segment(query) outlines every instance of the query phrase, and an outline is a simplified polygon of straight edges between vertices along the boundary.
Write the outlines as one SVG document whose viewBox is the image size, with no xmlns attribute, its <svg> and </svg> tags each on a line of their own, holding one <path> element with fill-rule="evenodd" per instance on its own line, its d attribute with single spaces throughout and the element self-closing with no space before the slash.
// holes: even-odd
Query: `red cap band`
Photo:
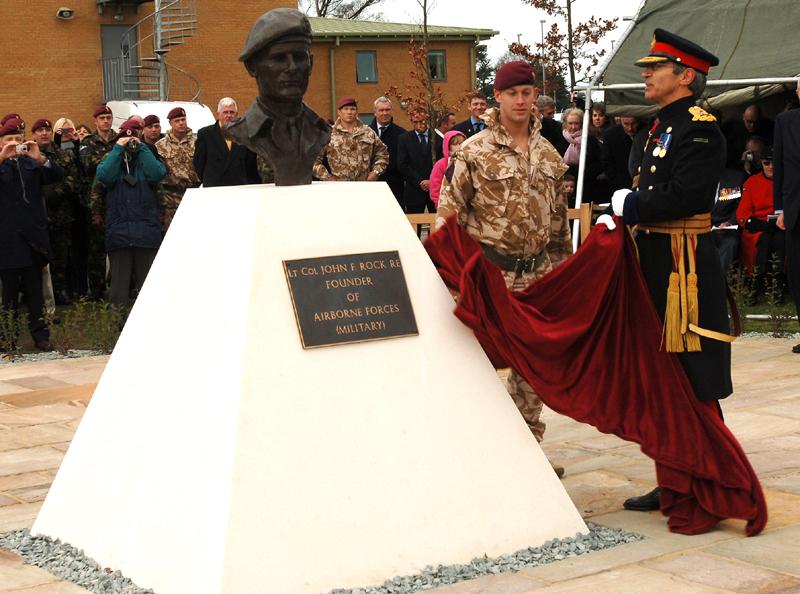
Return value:
<svg viewBox="0 0 800 594">
<path fill-rule="evenodd" d="M 666 54 L 679 59 L 680 64 L 693 68 L 702 72 L 707 75 L 711 66 L 710 62 L 701 59 L 695 56 L 682 51 L 670 44 L 663 42 L 655 42 L 650 50 L 650 54 Z"/>
</svg>

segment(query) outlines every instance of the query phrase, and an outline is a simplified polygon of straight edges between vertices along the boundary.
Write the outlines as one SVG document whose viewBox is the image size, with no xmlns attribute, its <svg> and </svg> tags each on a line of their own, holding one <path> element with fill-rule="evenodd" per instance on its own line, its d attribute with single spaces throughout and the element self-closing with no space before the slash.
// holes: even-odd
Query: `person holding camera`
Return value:
<svg viewBox="0 0 800 594">
<path fill-rule="evenodd" d="M 44 313 L 42 273 L 52 256 L 48 232 L 42 186 L 60 181 L 64 173 L 57 163 L 49 160 L 40 150 L 35 141 L 24 142 L 24 120 L 10 117 L 0 128 L 0 236 L 0 280 L 2 284 L 2 304 L 4 309 L 16 311 L 19 306 L 19 293 L 21 288 L 25 294 L 29 310 L 28 325 L 36 348 L 43 351 L 53 350 Z"/>
<path fill-rule="evenodd" d="M 53 257 L 49 266 L 49 279 L 45 277 L 45 284 L 50 283 L 50 295 L 46 297 L 48 313 L 55 312 L 54 305 L 64 305 L 70 302 L 68 274 L 75 211 L 79 201 L 80 184 L 77 161 L 74 154 L 57 146 L 54 137 L 52 121 L 46 118 L 39 118 L 31 128 L 33 138 L 44 155 L 53 162 L 57 163 L 64 172 L 64 176 L 61 182 L 47 186 L 43 191 L 45 202 L 48 229 Z"/>
<path fill-rule="evenodd" d="M 160 218 L 155 187 L 166 174 L 166 168 L 140 140 L 142 127 L 136 120 L 127 120 L 121 127 L 113 148 L 97 168 L 96 180 L 104 186 L 104 205 L 96 203 L 92 204 L 93 220 L 97 223 L 104 219 L 105 237 L 105 247 L 110 263 L 111 277 L 109 301 L 112 305 L 127 306 L 131 284 L 134 279 L 137 293 L 141 288 L 161 242 Z"/>
</svg>

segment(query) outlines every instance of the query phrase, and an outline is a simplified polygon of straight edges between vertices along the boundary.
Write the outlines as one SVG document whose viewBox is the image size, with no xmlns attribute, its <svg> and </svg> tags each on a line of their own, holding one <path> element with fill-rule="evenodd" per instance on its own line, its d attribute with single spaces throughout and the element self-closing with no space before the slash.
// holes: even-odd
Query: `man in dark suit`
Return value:
<svg viewBox="0 0 800 594">
<path fill-rule="evenodd" d="M 220 100 L 217 111 L 218 122 L 198 130 L 193 161 L 194 168 L 204 187 L 244 185 L 262 183 L 258 173 L 255 153 L 242 146 L 224 138 L 221 128 L 238 117 L 238 108 L 236 102 L 231 98 L 226 97 Z"/>
<path fill-rule="evenodd" d="M 381 141 L 386 145 L 389 151 L 389 165 L 384 173 L 379 177 L 379 181 L 385 181 L 391 190 L 401 207 L 403 206 L 403 198 L 404 182 L 402 174 L 398 167 L 397 155 L 398 138 L 407 131 L 393 122 L 393 106 L 389 97 L 381 96 L 374 101 L 374 117 L 369 126 L 378 136 Z"/>
<path fill-rule="evenodd" d="M 486 125 L 480 117 L 484 114 L 487 108 L 487 100 L 483 95 L 475 94 L 471 96 L 469 105 L 470 117 L 466 120 L 456 125 L 453 129 L 462 132 L 468 138 L 474 134 L 485 129 Z"/>
<path fill-rule="evenodd" d="M 442 142 L 445 134 L 450 131 L 453 130 L 456 124 L 456 119 L 453 112 L 447 112 L 439 118 L 439 122 L 437 128 L 433 132 L 433 137 L 434 141 L 433 146 L 436 160 L 443 158 L 443 151 Z"/>
<path fill-rule="evenodd" d="M 398 167 L 403 176 L 405 183 L 403 206 L 406 213 L 424 213 L 427 205 L 428 212 L 435 212 L 435 207 L 430 198 L 429 189 L 429 180 L 432 167 L 432 144 L 431 131 L 428 124 L 429 114 L 421 110 L 413 113 L 411 119 L 414 129 L 401 135 L 398 141 Z"/>
<path fill-rule="evenodd" d="M 775 212 L 779 214 L 777 222 L 778 227 L 785 230 L 786 246 L 786 265 L 789 288 L 800 319 L 800 109 L 795 109 L 778 115 L 775 122 L 773 156 L 773 192 Z M 794 353 L 800 353 L 800 343 L 792 348 Z M 800 96 L 800 83 L 798 83 L 798 96 Z"/>
<path fill-rule="evenodd" d="M 631 188 L 632 180 L 628 165 L 633 138 L 637 134 L 639 127 L 639 120 L 635 117 L 626 116 L 621 118 L 620 124 L 609 127 L 603 134 L 602 151 L 601 149 L 603 170 L 609 182 L 612 191 L 625 188 Z"/>
</svg>

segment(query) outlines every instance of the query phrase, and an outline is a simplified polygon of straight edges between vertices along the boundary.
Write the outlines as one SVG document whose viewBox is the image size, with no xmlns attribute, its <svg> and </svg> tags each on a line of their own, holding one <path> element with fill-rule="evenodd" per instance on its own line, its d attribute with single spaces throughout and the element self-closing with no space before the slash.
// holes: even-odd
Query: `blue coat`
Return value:
<svg viewBox="0 0 800 594">
<path fill-rule="evenodd" d="M 116 144 L 97 168 L 96 178 L 106 189 L 105 230 L 105 243 L 107 252 L 130 247 L 145 248 L 159 248 L 161 241 L 160 219 L 157 198 L 153 187 L 166 175 L 166 167 L 154 157 L 150 149 L 140 143 L 129 162 L 130 172 L 136 179 L 136 183 L 132 186 L 123 178 L 127 173 L 124 156 L 126 152 L 125 148 Z"/>
<path fill-rule="evenodd" d="M 33 254 L 37 253 L 48 262 L 51 257 L 51 251 L 47 227 L 44 200 L 42 194 L 42 185 L 59 181 L 63 176 L 63 170 L 53 161 L 48 167 L 44 167 L 29 157 L 24 156 L 17 159 L 8 159 L 0 163 L 0 269 L 16 269 L 28 267 L 34 264 Z"/>
</svg>

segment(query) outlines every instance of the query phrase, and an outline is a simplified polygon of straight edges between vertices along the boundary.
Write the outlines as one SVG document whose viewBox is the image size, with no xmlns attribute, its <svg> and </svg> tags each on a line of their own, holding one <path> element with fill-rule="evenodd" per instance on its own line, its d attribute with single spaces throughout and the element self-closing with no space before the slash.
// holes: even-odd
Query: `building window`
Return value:
<svg viewBox="0 0 800 594">
<path fill-rule="evenodd" d="M 373 83 L 377 82 L 377 60 L 375 51 L 356 51 L 356 63 L 357 83 Z"/>
<path fill-rule="evenodd" d="M 436 81 L 447 81 L 446 62 L 446 50 L 428 50 L 428 62 L 431 80 Z"/>
</svg>

